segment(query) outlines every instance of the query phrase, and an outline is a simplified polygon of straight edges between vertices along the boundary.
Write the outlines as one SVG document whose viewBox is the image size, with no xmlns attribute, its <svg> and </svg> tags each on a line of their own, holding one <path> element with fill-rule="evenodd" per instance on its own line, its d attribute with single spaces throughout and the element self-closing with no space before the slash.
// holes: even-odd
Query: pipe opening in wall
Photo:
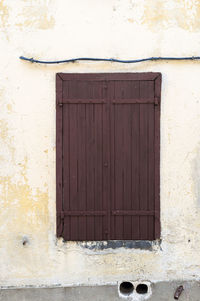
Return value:
<svg viewBox="0 0 200 301">
<path fill-rule="evenodd" d="M 119 289 L 121 294 L 128 296 L 129 295 L 133 292 L 134 288 L 133 284 L 130 282 L 123 282 L 120 284 L 120 288 Z"/>
<path fill-rule="evenodd" d="M 136 288 L 136 292 L 139 294 L 144 294 L 148 293 L 148 286 L 145 284 L 138 284 Z"/>
</svg>

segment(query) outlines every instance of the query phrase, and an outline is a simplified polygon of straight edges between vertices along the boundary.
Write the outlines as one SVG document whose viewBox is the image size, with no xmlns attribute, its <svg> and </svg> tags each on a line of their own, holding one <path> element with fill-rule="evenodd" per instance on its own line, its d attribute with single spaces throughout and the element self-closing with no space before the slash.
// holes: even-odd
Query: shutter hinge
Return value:
<svg viewBox="0 0 200 301">
<path fill-rule="evenodd" d="M 61 211 L 60 215 L 62 220 L 63 220 L 65 216 L 64 211 Z"/>
<path fill-rule="evenodd" d="M 64 229 L 64 218 L 65 216 L 63 211 L 61 211 L 61 216 L 60 214 L 61 218 L 61 236 L 62 236 Z"/>
<path fill-rule="evenodd" d="M 154 99 L 154 105 L 156 105 L 156 107 L 159 103 L 159 99 L 160 98 L 156 97 Z"/>
<path fill-rule="evenodd" d="M 160 220 L 160 212 L 156 210 L 154 214 L 155 214 L 154 217 L 155 215 L 155 219 Z"/>
<path fill-rule="evenodd" d="M 59 218 L 58 221 L 59 219 L 59 224 L 57 225 L 58 237 L 61 237 L 63 233 L 64 227 L 64 218 L 65 216 L 64 211 L 61 211 L 57 213 L 57 217 Z"/>
</svg>

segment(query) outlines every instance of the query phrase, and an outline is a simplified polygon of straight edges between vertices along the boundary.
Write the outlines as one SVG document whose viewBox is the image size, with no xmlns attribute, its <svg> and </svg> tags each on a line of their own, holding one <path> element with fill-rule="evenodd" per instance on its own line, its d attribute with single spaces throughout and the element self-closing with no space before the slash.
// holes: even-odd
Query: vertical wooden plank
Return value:
<svg viewBox="0 0 200 301">
<path fill-rule="evenodd" d="M 110 132 L 109 121 L 110 115 L 109 117 L 110 109 L 110 103 L 108 97 L 109 93 L 108 88 L 108 84 L 106 80 L 103 83 L 103 98 L 106 102 L 103 106 L 103 121 L 102 121 L 103 139 L 102 151 L 103 157 L 103 208 L 107 211 L 107 215 L 104 217 L 103 228 L 103 232 L 102 236 L 103 240 L 109 240 L 110 238 L 110 207 L 111 203 L 110 196 L 110 147 Z"/>
<path fill-rule="evenodd" d="M 95 145 L 94 156 L 95 156 L 94 160 L 95 164 L 94 185 L 94 199 L 95 197 L 94 207 L 96 211 L 100 211 L 103 210 L 103 178 L 103 156 L 102 147 L 104 142 L 103 141 L 103 119 L 102 115 L 103 111 L 103 106 L 101 105 L 94 105 L 94 128 L 95 132 L 94 134 L 96 142 Z M 95 219 L 95 231 L 94 236 L 96 240 L 102 240 L 103 236 L 102 232 L 103 228 L 102 221 L 103 223 L 103 217 L 101 216 L 96 216 Z"/>
<path fill-rule="evenodd" d="M 70 116 L 69 105 L 64 105 L 63 108 L 63 160 L 63 167 L 62 165 L 63 171 L 63 207 L 64 211 L 69 211 L 70 209 L 70 150 L 69 146 L 70 136 Z M 70 216 L 66 216 L 64 217 L 65 225 L 63 233 L 63 237 L 67 240 L 70 240 L 71 236 L 70 234 L 71 228 L 71 220 Z"/>
<path fill-rule="evenodd" d="M 131 195 L 132 201 L 131 206 L 131 210 L 139 210 L 140 206 L 139 191 L 140 179 L 139 175 L 140 171 L 139 172 L 140 153 L 139 149 L 140 145 L 139 146 L 140 138 L 140 128 L 139 117 L 140 113 L 139 106 L 138 104 L 132 104 L 130 109 L 131 113 L 131 156 L 130 160 L 131 168 Z M 139 226 L 140 217 L 138 216 L 132 216 L 132 235 L 131 239 L 139 239 L 140 237 Z M 132 81 L 131 97 L 132 99 L 141 97 L 140 96 L 140 81 Z"/>
<path fill-rule="evenodd" d="M 110 166 L 111 164 L 110 173 L 110 179 L 111 191 L 110 189 L 111 196 L 110 198 L 111 202 L 110 207 L 111 211 L 115 210 L 116 207 L 115 202 L 115 163 L 116 158 L 115 153 L 115 122 L 116 124 L 115 117 L 115 106 L 112 101 L 115 99 L 115 88 L 114 81 L 110 80 L 109 83 L 109 88 L 110 108 L 110 124 L 109 122 L 110 130 Z M 112 240 L 116 239 L 116 226 L 115 228 L 116 221 L 116 217 L 113 215 L 111 215 L 110 220 L 110 239 Z"/>
<path fill-rule="evenodd" d="M 148 157 L 149 148 L 148 150 L 149 137 L 148 134 L 149 134 L 148 129 L 148 105 L 142 104 L 140 106 L 140 209 L 143 210 L 148 210 Z M 149 98 L 150 88 L 152 88 L 152 92 L 154 87 L 154 82 L 146 81 L 140 81 L 140 97 L 143 98 Z M 148 239 L 148 216 L 141 216 L 140 219 L 140 239 Z"/>
<path fill-rule="evenodd" d="M 155 105 L 155 209 L 156 213 L 155 218 L 155 239 L 160 238 L 160 230 L 161 232 L 160 223 L 160 111 L 161 91 L 161 73 L 155 80 L 155 97 L 157 98 L 158 104 L 159 105 Z"/>
<path fill-rule="evenodd" d="M 124 132 L 123 137 L 124 135 L 123 152 L 124 158 L 122 158 L 123 160 L 124 185 L 124 189 L 123 193 L 124 195 L 123 199 L 124 199 L 123 209 L 126 210 L 130 211 L 132 207 L 132 182 L 131 184 L 132 177 L 132 173 L 131 169 L 132 169 L 131 163 L 132 155 L 132 147 L 131 142 L 132 130 L 131 125 L 132 127 L 131 120 L 131 105 L 124 104 Z M 124 216 L 124 224 L 123 226 L 124 230 L 123 239 L 128 240 L 132 238 L 132 217 L 128 215 L 129 216 Z"/>
<path fill-rule="evenodd" d="M 70 168 L 70 210 L 75 210 L 79 207 L 78 192 L 78 141 L 77 136 L 78 138 L 77 119 L 77 106 L 79 105 L 73 104 L 69 104 L 69 112 L 70 122 L 69 120 L 70 126 L 70 138 L 69 142 L 70 154 L 70 160 L 69 164 Z M 71 216 L 71 239 L 73 240 L 77 240 L 79 239 L 78 226 L 78 217 L 76 216 Z"/>
<path fill-rule="evenodd" d="M 90 211 L 94 211 L 94 142 L 95 144 L 94 139 L 95 139 L 94 135 L 93 114 L 93 104 L 87 104 L 86 107 L 86 156 L 87 168 L 86 181 L 87 189 L 86 187 L 87 193 L 86 191 L 87 197 L 87 206 L 86 210 Z M 94 216 L 87 216 L 87 240 L 94 240 Z"/>
<path fill-rule="evenodd" d="M 140 139 L 141 143 L 140 144 L 141 148 L 140 153 L 141 151 L 141 179 L 142 179 L 140 188 L 141 192 L 140 196 L 142 197 L 140 201 L 142 210 L 149 210 L 150 206 L 153 206 L 154 200 L 154 196 L 150 199 L 150 190 L 152 182 L 154 186 L 154 167 L 150 161 L 153 160 L 154 152 L 154 146 L 152 149 L 152 141 L 149 140 L 154 138 L 154 133 L 153 120 L 149 118 L 150 112 L 154 120 L 154 113 L 151 109 L 153 105 L 150 104 L 146 105 L 141 103 L 140 108 L 141 115 L 140 113 L 141 136 Z M 149 239 L 154 236 L 152 221 L 152 217 L 146 216 L 140 216 L 140 230 L 141 239 Z M 152 102 L 154 102 L 154 81 L 140 81 L 140 98 L 152 98 Z M 150 168 L 153 168 L 150 174 Z"/>
<path fill-rule="evenodd" d="M 85 113 L 85 104 L 79 104 L 77 107 L 77 130 L 78 148 L 77 152 L 78 158 L 78 204 L 78 210 L 83 211 L 86 209 L 86 168 L 85 155 L 86 157 L 85 148 L 85 130 L 86 132 L 85 126 L 86 128 L 85 120 L 86 118 Z M 78 218 L 79 230 L 79 239 L 82 240 L 86 240 L 87 235 L 86 234 L 87 229 L 86 228 L 86 217 L 84 216 L 79 216 Z"/>
<path fill-rule="evenodd" d="M 63 116 L 62 109 L 62 88 L 63 82 L 59 75 L 60 74 L 56 74 L 56 199 L 57 221 L 57 237 L 62 236 L 63 229 L 64 225 L 63 224 L 64 222 L 61 217 L 61 211 L 63 210 L 62 203 L 63 196 L 62 195 L 63 184 L 62 165 L 62 138 L 63 140 L 62 134 L 63 130 L 62 117 Z"/>
<path fill-rule="evenodd" d="M 147 210 L 148 208 L 148 131 L 147 112 L 147 106 L 143 104 L 140 104 L 140 210 Z M 140 216 L 140 239 L 147 239 L 148 235 L 148 217 L 146 216 Z"/>
<path fill-rule="evenodd" d="M 115 209 L 118 210 L 123 210 L 124 198 L 124 175 L 123 160 L 124 154 L 123 156 L 124 134 L 124 105 L 115 105 L 114 107 L 115 121 L 114 127 L 115 143 L 114 148 L 115 146 L 115 180 L 114 184 L 115 188 Z M 115 216 L 115 239 L 122 239 L 122 238 L 124 234 L 124 217 L 125 216 L 121 215 L 119 216 Z"/>
<path fill-rule="evenodd" d="M 154 211 L 155 207 L 155 146 L 154 148 L 155 142 L 155 137 L 154 120 L 155 116 L 154 115 L 154 104 L 149 104 L 148 107 L 148 138 L 149 136 L 148 143 L 148 210 L 153 211 Z M 153 240 L 155 236 L 154 227 L 154 216 L 149 216 L 148 219 L 148 238 L 149 240 Z"/>
<path fill-rule="evenodd" d="M 134 104 L 136 105 L 131 105 L 132 121 L 132 156 L 131 160 L 132 172 L 132 206 L 131 210 L 139 210 L 140 208 L 140 105 L 138 104 Z M 140 237 L 140 226 L 139 221 L 140 223 L 140 217 L 138 216 L 132 216 L 132 239 L 139 239 Z"/>
<path fill-rule="evenodd" d="M 132 210 L 139 210 L 139 153 L 139 105 L 133 104 L 128 107 L 130 116 L 130 140 L 125 144 L 130 144 L 130 153 L 127 159 L 127 170 L 130 165 L 131 172 L 127 178 L 127 182 L 130 176 L 130 200 L 131 198 L 130 204 L 127 209 Z M 139 239 L 139 217 L 135 216 L 130 216 L 129 219 L 130 219 L 129 223 L 130 223 L 131 230 L 129 239 Z M 130 81 L 130 89 L 129 93 L 128 98 L 133 99 L 140 97 L 140 82 L 136 80 L 137 81 Z"/>
<path fill-rule="evenodd" d="M 107 85 L 106 81 L 102 81 L 101 85 L 98 85 L 98 89 L 93 90 L 93 95 L 94 99 L 101 98 L 105 100 L 105 104 L 101 105 L 95 105 L 95 109 L 94 111 L 96 146 L 95 145 L 96 152 L 95 163 L 96 167 L 95 172 L 95 210 L 101 211 L 102 210 L 108 212 L 109 200 L 109 191 L 110 187 L 109 182 L 109 171 L 110 167 L 109 160 L 109 130 L 108 125 L 109 109 L 107 99 Z M 95 240 L 105 240 L 109 239 L 108 214 L 103 216 L 95 216 Z"/>
</svg>

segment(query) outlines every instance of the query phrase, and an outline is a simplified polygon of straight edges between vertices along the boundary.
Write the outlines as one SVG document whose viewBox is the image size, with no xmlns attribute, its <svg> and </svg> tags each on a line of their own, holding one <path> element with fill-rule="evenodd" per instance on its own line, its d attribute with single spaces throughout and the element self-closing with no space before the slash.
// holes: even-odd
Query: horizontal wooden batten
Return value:
<svg viewBox="0 0 200 301">
<path fill-rule="evenodd" d="M 62 104 L 104 104 L 106 101 L 102 99 L 85 99 L 81 98 L 83 99 L 64 99 L 62 100 Z"/>
<path fill-rule="evenodd" d="M 126 216 L 124 215 L 135 216 L 151 216 L 156 215 L 159 213 L 155 211 L 133 210 L 134 211 L 127 210 L 129 211 L 123 210 L 114 210 L 116 211 L 111 211 L 111 215 Z M 107 214 L 106 211 L 66 211 L 64 212 L 59 212 L 58 211 L 57 216 L 102 216 Z"/>
<path fill-rule="evenodd" d="M 156 215 L 156 212 L 154 211 L 137 210 L 136 210 L 114 210 L 116 211 L 111 211 L 112 216 L 113 215 L 122 216 L 152 216 Z"/>
<path fill-rule="evenodd" d="M 59 213 L 58 211 L 57 215 L 62 217 L 69 216 L 103 216 L 107 214 L 107 212 L 105 211 L 63 211 Z"/>
<path fill-rule="evenodd" d="M 77 80 L 82 81 L 80 80 L 87 81 L 104 81 L 109 80 L 113 81 L 118 80 L 122 81 L 133 80 L 141 80 L 152 81 L 154 80 L 161 75 L 160 73 L 148 72 L 146 73 L 109 73 L 111 74 L 105 73 L 97 73 L 99 74 L 93 73 L 67 73 L 59 73 L 60 78 L 65 81 L 70 80 L 68 81 L 75 80 L 73 81 Z"/>
<path fill-rule="evenodd" d="M 136 99 L 118 99 L 112 100 L 112 103 L 115 104 L 159 104 L 159 99 L 157 98 L 140 98 Z M 64 99 L 58 104 L 105 104 L 106 102 L 105 100 L 99 99 Z"/>
<path fill-rule="evenodd" d="M 114 104 L 138 104 L 136 103 L 141 104 L 153 104 L 155 103 L 155 99 L 153 98 L 139 98 L 137 99 L 116 99 L 111 102 Z"/>
</svg>

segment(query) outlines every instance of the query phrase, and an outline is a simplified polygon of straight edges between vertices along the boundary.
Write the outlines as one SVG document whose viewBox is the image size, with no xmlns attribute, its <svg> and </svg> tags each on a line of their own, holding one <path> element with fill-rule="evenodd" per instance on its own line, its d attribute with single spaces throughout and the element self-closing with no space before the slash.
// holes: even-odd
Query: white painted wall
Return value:
<svg viewBox="0 0 200 301">
<path fill-rule="evenodd" d="M 113 63 L 90 63 L 86 62 L 49 66 L 27 63 L 19 60 L 19 55 L 50 60 L 84 56 L 128 59 L 153 56 L 180 56 L 200 54 L 200 0 L 194 0 L 108 0 L 72 0 L 0 0 L 0 188 L 0 286 L 41 286 L 113 283 L 122 280 L 136 280 L 140 279 L 154 281 L 178 279 L 199 279 L 200 275 L 200 112 L 200 62 L 150 62 L 133 65 Z M 162 87 L 161 134 L 161 213 L 162 241 L 161 248 L 155 246 L 154 251 L 128 250 L 121 248 L 117 250 L 90 251 L 74 243 L 65 243 L 56 239 L 55 206 L 55 72 L 145 72 L 161 72 L 163 77 Z M 28 243 L 23 247 L 22 240 L 28 238 Z"/>
</svg>

